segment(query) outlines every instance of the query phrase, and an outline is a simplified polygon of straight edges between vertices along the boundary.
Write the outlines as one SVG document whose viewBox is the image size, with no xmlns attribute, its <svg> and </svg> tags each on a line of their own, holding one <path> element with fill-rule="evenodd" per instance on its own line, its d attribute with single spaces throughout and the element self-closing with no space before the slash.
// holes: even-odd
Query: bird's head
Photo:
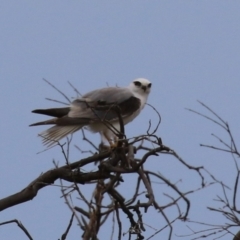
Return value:
<svg viewBox="0 0 240 240">
<path fill-rule="evenodd" d="M 142 95 L 144 94 L 148 95 L 150 93 L 151 89 L 151 87 L 152 83 L 148 80 L 144 78 L 139 78 L 134 80 L 132 81 L 134 82 L 130 83 L 129 88 L 134 92 Z"/>
</svg>

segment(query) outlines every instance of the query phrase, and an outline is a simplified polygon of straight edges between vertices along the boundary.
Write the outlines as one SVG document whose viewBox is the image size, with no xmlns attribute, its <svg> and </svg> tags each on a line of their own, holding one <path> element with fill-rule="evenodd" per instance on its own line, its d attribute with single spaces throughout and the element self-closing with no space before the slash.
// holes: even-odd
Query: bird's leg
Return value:
<svg viewBox="0 0 240 240">
<path fill-rule="evenodd" d="M 114 143 L 113 143 L 115 146 L 116 148 L 118 146 L 118 142 L 119 138 L 115 135 L 114 136 Z"/>
<path fill-rule="evenodd" d="M 114 141 L 108 136 L 106 132 L 103 132 L 104 137 L 106 138 L 109 143 L 110 147 L 112 148 L 116 148 L 117 146 L 117 142 L 118 144 L 117 140 L 115 143 L 115 138 L 114 136 Z"/>
<path fill-rule="evenodd" d="M 113 140 L 111 139 L 110 147 L 112 148 L 116 148 L 118 145 L 118 137 L 116 136 L 114 136 Z"/>
</svg>

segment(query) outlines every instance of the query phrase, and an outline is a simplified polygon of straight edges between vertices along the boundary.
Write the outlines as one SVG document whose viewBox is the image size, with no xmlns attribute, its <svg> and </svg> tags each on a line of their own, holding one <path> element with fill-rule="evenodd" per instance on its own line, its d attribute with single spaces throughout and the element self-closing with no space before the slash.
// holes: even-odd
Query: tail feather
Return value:
<svg viewBox="0 0 240 240">
<path fill-rule="evenodd" d="M 45 146 L 50 147 L 57 143 L 60 140 L 68 135 L 73 133 L 79 130 L 84 126 L 89 124 L 93 121 L 89 118 L 84 118 L 76 117 L 78 118 L 69 117 L 68 114 L 70 110 L 70 107 L 62 108 L 42 109 L 38 109 L 31 111 L 34 113 L 42 114 L 52 116 L 55 118 L 31 124 L 30 126 L 49 125 L 56 125 L 44 131 L 38 135 L 42 137 L 42 141 Z"/>
<path fill-rule="evenodd" d="M 42 141 L 45 146 L 49 147 L 53 145 L 63 138 L 67 136 L 69 134 L 71 134 L 79 130 L 84 126 L 82 125 L 75 125 L 70 126 L 55 126 L 50 128 L 39 134 L 43 139 Z"/>
</svg>

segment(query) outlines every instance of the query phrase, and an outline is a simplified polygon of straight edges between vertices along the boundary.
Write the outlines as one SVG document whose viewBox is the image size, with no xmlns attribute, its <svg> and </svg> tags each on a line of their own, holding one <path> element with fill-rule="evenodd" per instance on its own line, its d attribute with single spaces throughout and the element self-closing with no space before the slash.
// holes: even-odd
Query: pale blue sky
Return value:
<svg viewBox="0 0 240 240">
<path fill-rule="evenodd" d="M 2 115 L 0 125 L 0 143 L 1 157 L 0 180 L 0 198 L 5 197 L 22 189 L 40 174 L 53 167 L 52 160 L 59 161 L 60 166 L 64 164 L 64 160 L 58 148 L 39 154 L 35 154 L 43 149 L 37 133 L 45 128 L 29 128 L 28 125 L 43 118 L 30 112 L 34 109 L 61 106 L 55 103 L 46 101 L 45 96 L 64 100 L 41 79 L 45 78 L 57 86 L 69 96 L 76 96 L 66 82 L 71 81 L 83 93 L 93 89 L 106 86 L 106 84 L 124 86 L 137 77 L 145 77 L 152 81 L 153 86 L 149 101 L 161 113 L 162 121 L 157 134 L 162 138 L 164 144 L 176 150 L 180 156 L 192 165 L 203 165 L 231 186 L 235 172 L 232 160 L 228 155 L 200 148 L 199 143 L 217 144 L 209 135 L 214 132 L 226 137 L 217 127 L 203 119 L 188 112 L 184 108 L 188 107 L 198 110 L 202 110 L 195 100 L 200 100 L 207 104 L 229 122 L 239 144 L 240 100 L 240 1 L 144 1 L 140 0 L 136 1 L 23 1 L 9 0 L 0 2 L 0 107 Z M 35 239 L 56 239 L 60 237 L 69 221 L 70 213 L 60 197 L 61 193 L 57 187 L 47 187 L 39 192 L 37 197 L 31 201 L 3 211 L 0 216 L 0 222 L 16 218 L 22 221 Z M 161 154 L 159 158 L 150 158 L 148 165 L 149 169 L 158 170 L 166 177 L 174 182 L 182 180 L 177 186 L 184 191 L 200 185 L 200 180 L 196 175 L 184 168 L 173 158 Z M 213 188 L 191 196 L 192 204 L 190 215 L 194 220 L 208 220 L 210 215 L 212 223 L 219 220 L 215 215 L 211 215 L 205 210 L 207 205 L 214 205 L 213 199 L 217 193 Z M 154 123 L 156 116 L 147 106 L 137 120 L 125 127 L 129 137 L 145 133 L 150 117 Z M 0 239 L 27 239 L 15 225 L 1 226 Z M 158 229 L 165 225 L 161 217 L 156 214 L 144 219 L 145 223 Z M 190 233 L 184 224 L 176 223 L 175 234 Z M 78 229 L 75 221 L 73 229 L 70 233 L 69 239 L 80 238 Z M 82 135 L 76 134 L 73 140 L 84 149 L 89 147 L 80 140 Z M 161 185 L 156 185 L 159 203 L 164 202 Z M 71 155 L 71 161 L 84 157 L 73 148 Z M 164 232 L 153 239 L 165 239 L 168 232 Z M 88 134 L 97 144 L 99 139 L 98 135 Z M 111 235 L 101 232 L 101 239 L 109 239 Z M 148 237 L 154 232 L 148 227 L 144 236 Z M 173 219 L 175 213 L 169 213 Z M 173 239 L 178 239 L 174 234 Z"/>
</svg>

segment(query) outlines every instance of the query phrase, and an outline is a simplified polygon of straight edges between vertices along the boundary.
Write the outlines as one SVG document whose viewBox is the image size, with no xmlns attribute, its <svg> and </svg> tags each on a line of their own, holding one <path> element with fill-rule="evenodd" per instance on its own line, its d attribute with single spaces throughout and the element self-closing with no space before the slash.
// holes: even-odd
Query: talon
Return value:
<svg viewBox="0 0 240 240">
<path fill-rule="evenodd" d="M 110 146 L 111 149 L 117 148 L 118 144 L 118 142 L 113 142 L 115 143 L 111 143 Z"/>
<path fill-rule="evenodd" d="M 103 133 L 103 134 L 105 138 L 108 142 L 110 146 L 110 149 L 113 149 L 117 147 L 118 145 L 118 139 L 115 135 L 113 139 L 104 132 Z"/>
</svg>

